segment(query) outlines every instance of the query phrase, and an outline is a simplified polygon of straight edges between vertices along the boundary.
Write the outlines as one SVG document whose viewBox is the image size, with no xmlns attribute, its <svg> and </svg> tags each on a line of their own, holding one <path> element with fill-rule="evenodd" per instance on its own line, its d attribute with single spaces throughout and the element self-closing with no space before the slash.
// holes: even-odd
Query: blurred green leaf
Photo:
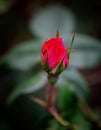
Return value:
<svg viewBox="0 0 101 130">
<path fill-rule="evenodd" d="M 4 0 L 0 0 L 0 14 L 4 13 L 4 12 L 8 11 L 8 10 L 12 4 L 12 1 Z"/>
<path fill-rule="evenodd" d="M 74 93 L 70 90 L 70 86 L 67 85 L 69 84 L 65 82 L 65 84 L 63 84 L 60 88 L 59 86 L 58 95 L 58 100 L 57 101 L 59 102 L 57 102 L 59 109 L 63 112 L 61 113 L 65 113 L 63 114 L 68 117 L 69 120 L 71 117 L 72 117 L 76 109 L 77 101 L 77 99 Z M 74 109 L 75 107 L 75 110 Z"/>
<path fill-rule="evenodd" d="M 82 75 L 83 74 L 79 74 L 81 73 L 76 69 L 72 68 L 69 69 L 69 68 L 65 70 L 62 74 L 62 75 L 64 79 L 65 81 L 66 79 L 67 84 L 71 84 L 69 86 L 71 90 L 75 93 L 79 100 L 83 100 L 87 98 L 89 94 L 88 85 L 86 81 Z"/>
<path fill-rule="evenodd" d="M 70 84 L 67 80 L 62 77 L 60 77 L 60 78 L 56 85 L 58 88 L 58 99 L 60 107 L 66 107 L 64 106 L 69 104 L 67 103 L 70 103 L 74 94 L 73 93 L 70 89 Z"/>
<path fill-rule="evenodd" d="M 68 108 L 69 107 L 71 103 L 73 98 L 74 98 L 74 94 L 70 89 L 68 85 L 69 84 L 65 84 L 65 87 L 63 84 L 62 87 L 59 88 L 58 96 L 59 106 L 65 108 L 65 107 Z"/>
<path fill-rule="evenodd" d="M 43 87 L 44 87 L 44 86 L 47 81 L 47 79 L 45 73 L 41 72 L 36 73 L 35 75 L 33 75 L 30 77 L 25 81 L 24 81 L 16 86 L 9 96 L 7 102 L 10 103 L 14 101 L 20 94 L 25 94 L 32 93 Z"/>
<path fill-rule="evenodd" d="M 39 63 L 40 59 L 41 45 L 42 41 L 40 40 L 30 40 L 32 41 L 27 41 L 22 43 L 19 45 L 18 45 L 10 50 L 5 56 L 1 58 L 1 62 L 4 63 L 8 64 L 11 68 L 14 68 L 24 70 L 28 70 L 32 68 L 32 67 L 38 63 Z"/>
<path fill-rule="evenodd" d="M 75 25 L 75 19 L 73 13 L 68 9 L 63 6 L 57 5 L 53 5 L 55 6 L 49 6 L 45 8 L 42 11 L 42 9 L 33 16 L 30 22 L 30 29 L 34 35 L 35 33 L 37 37 L 38 36 L 42 38 L 46 39 L 52 36 L 55 36 L 55 33 L 57 29 L 59 29 L 61 34 L 64 38 L 67 38 L 67 34 L 69 31 L 69 33 L 73 31 L 74 31 Z"/>
<path fill-rule="evenodd" d="M 54 119 L 52 119 L 49 123 L 48 128 L 45 130 L 64 130 L 64 127 Z"/>
<path fill-rule="evenodd" d="M 101 63 L 101 41 L 100 41 L 95 38 L 85 35 L 80 34 L 76 34 L 76 38 L 75 36 L 73 47 L 75 51 L 72 53 L 71 54 L 70 61 L 70 65 L 75 67 L 84 68 L 90 68 L 95 67 Z M 71 43 L 72 34 L 69 34 L 71 35 L 67 38 L 67 42 L 65 40 L 65 43 L 68 43 L 66 42 Z M 66 44 L 67 46 L 69 45 L 67 44 Z"/>
<path fill-rule="evenodd" d="M 91 124 L 84 116 L 82 112 L 78 110 L 77 112 L 73 117 L 71 122 L 73 122 L 71 123 L 79 129 L 76 130 L 91 130 Z"/>
</svg>

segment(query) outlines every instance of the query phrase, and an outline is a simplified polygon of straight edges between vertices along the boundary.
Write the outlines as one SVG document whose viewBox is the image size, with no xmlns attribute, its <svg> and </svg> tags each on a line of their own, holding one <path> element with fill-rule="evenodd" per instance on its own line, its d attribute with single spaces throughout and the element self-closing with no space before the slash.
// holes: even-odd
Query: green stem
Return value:
<svg viewBox="0 0 101 130">
<path fill-rule="evenodd" d="M 47 107 L 47 103 L 40 99 L 32 96 L 29 96 L 29 98 L 33 101 L 37 103 L 43 107 L 47 108 L 45 107 Z"/>
<path fill-rule="evenodd" d="M 48 111 L 54 116 L 56 120 L 62 124 L 63 126 L 67 126 L 71 124 L 70 123 L 63 119 L 57 112 L 54 107 L 50 107 L 52 108 L 48 108 Z"/>
<path fill-rule="evenodd" d="M 51 108 L 50 107 L 54 106 L 54 105 L 56 101 L 56 88 L 55 87 L 50 85 L 49 83 L 46 88 L 46 93 L 47 107 Z"/>
<path fill-rule="evenodd" d="M 55 118 L 56 120 L 64 126 L 66 126 L 64 127 L 70 126 L 69 122 L 65 121 L 56 111 L 54 107 L 47 107 L 47 103 L 44 101 L 38 98 L 30 96 L 30 99 L 35 102 L 37 103 L 48 110 Z"/>
<path fill-rule="evenodd" d="M 56 99 L 56 87 L 55 89 L 54 85 L 56 82 L 58 78 L 58 76 L 48 75 L 48 77 L 49 83 L 47 87 L 46 98 L 47 98 L 47 102 L 44 101 L 38 98 L 30 96 L 30 99 L 35 102 L 39 104 L 43 107 L 47 109 L 55 118 L 58 122 L 60 122 L 63 126 L 72 128 L 68 121 L 65 121 L 57 112 L 54 107 L 54 106 Z"/>
</svg>

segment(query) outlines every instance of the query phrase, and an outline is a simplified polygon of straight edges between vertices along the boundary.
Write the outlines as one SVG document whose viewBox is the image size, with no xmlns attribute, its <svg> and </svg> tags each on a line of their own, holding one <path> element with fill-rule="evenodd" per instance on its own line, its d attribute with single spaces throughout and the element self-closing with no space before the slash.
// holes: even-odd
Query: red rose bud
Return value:
<svg viewBox="0 0 101 130">
<path fill-rule="evenodd" d="M 51 38 L 43 43 L 42 50 L 42 54 L 41 59 L 42 57 L 41 61 L 42 59 L 42 66 L 44 70 L 50 74 L 55 75 L 57 75 L 61 73 L 67 66 L 69 62 L 69 56 L 67 52 L 67 50 L 65 46 L 61 37 L 59 37 L 59 33 L 57 30 L 57 37 L 55 37 Z"/>
</svg>

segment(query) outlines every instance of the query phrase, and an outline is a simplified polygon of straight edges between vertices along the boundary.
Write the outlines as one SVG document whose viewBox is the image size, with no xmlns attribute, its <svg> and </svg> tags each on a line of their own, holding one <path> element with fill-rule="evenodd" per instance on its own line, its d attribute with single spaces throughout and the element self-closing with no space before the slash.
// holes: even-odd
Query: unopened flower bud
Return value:
<svg viewBox="0 0 101 130">
<path fill-rule="evenodd" d="M 54 37 L 49 39 L 43 43 L 42 48 L 41 60 L 43 69 L 47 72 L 49 73 L 47 74 L 56 75 L 57 75 L 61 73 L 67 66 L 69 62 L 69 57 L 65 46 L 61 37 L 57 36 L 59 37 Z"/>
</svg>

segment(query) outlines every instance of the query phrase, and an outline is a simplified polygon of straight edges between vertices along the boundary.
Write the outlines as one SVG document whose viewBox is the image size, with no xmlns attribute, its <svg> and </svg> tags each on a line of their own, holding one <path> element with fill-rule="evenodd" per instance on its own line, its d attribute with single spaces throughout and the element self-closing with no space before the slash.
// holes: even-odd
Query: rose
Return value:
<svg viewBox="0 0 101 130">
<path fill-rule="evenodd" d="M 57 75 L 61 73 L 67 66 L 69 62 L 69 53 L 68 55 L 67 50 L 65 46 L 61 37 L 55 37 L 51 38 L 44 42 L 42 46 L 42 54 L 41 56 L 42 66 L 45 71 L 52 75 Z"/>
</svg>

